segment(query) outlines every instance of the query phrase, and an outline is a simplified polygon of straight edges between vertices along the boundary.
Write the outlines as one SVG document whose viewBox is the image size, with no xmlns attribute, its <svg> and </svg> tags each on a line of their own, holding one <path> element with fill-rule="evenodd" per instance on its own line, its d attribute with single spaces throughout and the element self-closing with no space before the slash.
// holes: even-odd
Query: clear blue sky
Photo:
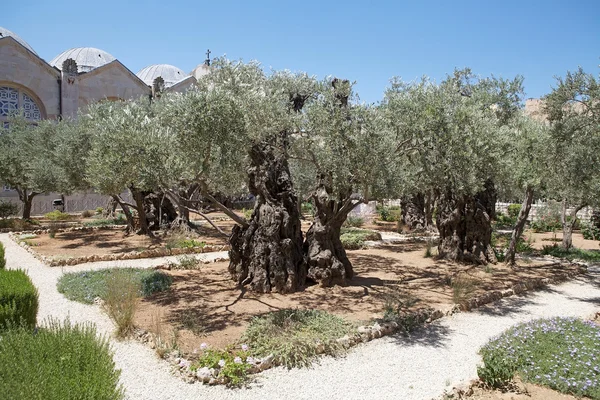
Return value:
<svg viewBox="0 0 600 400">
<path fill-rule="evenodd" d="M 266 68 L 299 70 L 320 77 L 332 75 L 358 81 L 357 89 L 362 100 L 372 103 L 380 100 L 390 78 L 397 75 L 408 81 L 426 74 L 438 80 L 457 67 L 471 67 L 476 74 L 510 77 L 520 74 L 525 76 L 526 97 L 539 97 L 550 90 L 556 76 L 581 66 L 587 71 L 598 75 L 600 60 L 600 0 L 542 1 L 415 1 L 408 3 L 397 1 L 260 1 L 171 1 L 103 0 L 99 1 L 16 0 L 3 2 L 0 8 L 0 25 L 21 36 L 47 61 L 68 48 L 86 46 L 100 48 L 112 54 L 135 73 L 147 65 L 161 63 L 172 64 L 188 72 L 205 59 L 205 50 L 210 47 L 213 55 L 227 55 L 230 59 L 259 60 Z"/>
</svg>

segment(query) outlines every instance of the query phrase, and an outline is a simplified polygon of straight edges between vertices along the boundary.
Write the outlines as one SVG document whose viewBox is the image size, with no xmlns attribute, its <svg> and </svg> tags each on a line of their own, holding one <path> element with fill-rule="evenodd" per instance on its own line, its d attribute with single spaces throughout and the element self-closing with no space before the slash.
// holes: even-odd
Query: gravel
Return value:
<svg viewBox="0 0 600 400">
<path fill-rule="evenodd" d="M 588 276 L 529 295 L 505 299 L 473 312 L 459 314 L 439 320 L 408 337 L 398 336 L 379 339 L 357 347 L 344 358 L 336 359 L 325 357 L 313 368 L 288 370 L 276 368 L 263 372 L 250 388 L 233 390 L 220 386 L 207 386 L 200 384 L 187 384 L 171 375 L 167 363 L 157 358 L 153 350 L 137 342 L 112 340 L 115 363 L 122 371 L 121 379 L 129 399 L 151 400 L 184 399 L 304 399 L 308 400 L 325 399 L 429 399 L 437 397 L 454 386 L 477 377 L 476 367 L 480 360 L 477 351 L 489 339 L 515 323 L 541 317 L 564 316 L 589 316 L 597 311 L 600 297 L 600 269 L 592 267 Z M 63 271 L 67 272 L 110 267 L 116 264 L 139 267 L 149 267 L 166 262 L 165 258 L 127 261 L 122 263 L 102 262 L 61 268 L 47 267 L 9 239 L 6 234 L 0 234 L 0 240 L 6 246 L 7 268 L 21 268 L 27 271 L 40 293 L 39 321 L 51 316 L 60 319 L 68 317 L 74 322 L 92 321 L 96 324 L 100 333 L 109 335 L 114 329 L 110 320 L 95 306 L 69 301 L 56 291 L 56 283 Z"/>
</svg>

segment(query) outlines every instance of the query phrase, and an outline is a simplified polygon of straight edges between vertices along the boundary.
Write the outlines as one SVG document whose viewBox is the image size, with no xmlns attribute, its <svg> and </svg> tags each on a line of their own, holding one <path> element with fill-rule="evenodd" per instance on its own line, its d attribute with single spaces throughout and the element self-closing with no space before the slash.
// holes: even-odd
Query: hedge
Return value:
<svg viewBox="0 0 600 400">
<path fill-rule="evenodd" d="M 0 330 L 11 326 L 23 324 L 31 329 L 35 328 L 39 302 L 37 290 L 25 272 L 20 270 L 5 270 L 3 268 L 0 272 Z"/>
</svg>

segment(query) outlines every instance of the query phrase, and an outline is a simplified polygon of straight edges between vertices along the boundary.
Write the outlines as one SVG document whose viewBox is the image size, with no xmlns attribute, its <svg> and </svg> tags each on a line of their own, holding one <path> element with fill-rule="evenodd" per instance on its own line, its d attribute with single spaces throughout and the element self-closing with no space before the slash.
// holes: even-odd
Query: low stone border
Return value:
<svg viewBox="0 0 600 400">
<path fill-rule="evenodd" d="M 482 294 L 462 304 L 453 306 L 450 310 L 444 311 L 440 309 L 424 308 L 409 312 L 399 317 L 397 321 L 388 322 L 378 321 L 371 325 L 358 326 L 355 333 L 335 340 L 347 349 L 366 342 L 402 331 L 409 331 L 415 327 L 430 323 L 445 316 L 453 315 L 458 312 L 472 310 L 500 299 L 544 287 L 548 285 L 560 283 L 587 272 L 587 264 L 577 263 L 579 267 L 577 270 L 564 273 L 551 278 L 530 279 L 515 285 L 511 288 L 500 291 L 494 291 Z M 224 379 L 218 377 L 219 369 L 202 368 L 195 371 L 189 370 L 192 362 L 181 357 L 176 351 L 166 356 L 167 361 L 171 364 L 173 373 L 188 383 L 200 382 L 208 385 L 225 384 L 229 383 Z M 258 373 L 279 365 L 272 354 L 260 359 L 254 359 L 250 373 Z M 146 331 L 140 330 L 136 335 L 136 339 L 152 347 L 153 335 Z M 317 355 L 325 352 L 325 346 L 317 347 Z"/>
<path fill-rule="evenodd" d="M 183 248 L 161 248 L 145 250 L 140 252 L 136 251 L 118 254 L 93 255 L 78 257 L 71 257 L 63 259 L 57 259 L 52 257 L 41 255 L 23 241 L 19 240 L 19 235 L 31 233 L 41 234 L 34 230 L 29 232 L 9 233 L 9 237 L 18 244 L 39 260 L 51 267 L 62 266 L 70 266 L 92 262 L 127 260 L 162 257 L 189 254 L 198 254 L 225 251 L 229 249 L 229 245 L 206 245 L 201 247 Z M 67 228 L 63 232 L 88 229 L 107 229 L 107 227 L 80 227 L 76 228 Z"/>
</svg>

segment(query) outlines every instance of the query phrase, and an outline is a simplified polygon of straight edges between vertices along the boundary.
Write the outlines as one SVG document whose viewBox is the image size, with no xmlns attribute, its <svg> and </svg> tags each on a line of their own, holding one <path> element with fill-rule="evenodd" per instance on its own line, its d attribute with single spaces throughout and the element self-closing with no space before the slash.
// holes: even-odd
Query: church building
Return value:
<svg viewBox="0 0 600 400">
<path fill-rule="evenodd" d="M 64 51 L 48 62 L 39 56 L 27 42 L 14 33 L 0 26 L 0 123 L 7 124 L 8 116 L 17 110 L 22 111 L 25 117 L 33 121 L 43 119 L 55 119 L 61 117 L 76 117 L 79 108 L 101 100 L 122 100 L 135 99 L 145 96 L 151 97 L 158 91 L 184 91 L 209 71 L 210 59 L 199 65 L 189 74 L 176 67 L 166 64 L 154 64 L 134 73 L 108 52 L 92 47 L 72 48 Z"/>
</svg>

